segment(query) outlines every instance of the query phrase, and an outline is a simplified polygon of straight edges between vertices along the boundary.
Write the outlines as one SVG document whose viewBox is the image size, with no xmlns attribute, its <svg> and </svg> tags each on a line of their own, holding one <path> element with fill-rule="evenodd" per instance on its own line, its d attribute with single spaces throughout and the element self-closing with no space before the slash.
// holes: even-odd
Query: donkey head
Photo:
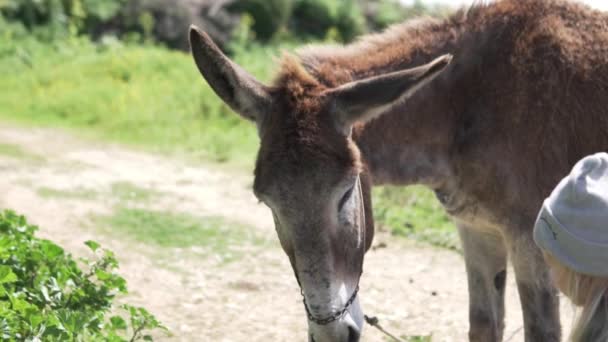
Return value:
<svg viewBox="0 0 608 342">
<path fill-rule="evenodd" d="M 195 62 L 203 76 L 218 95 L 237 113 L 256 124 L 261 141 L 255 172 L 254 191 L 257 197 L 271 209 L 280 243 L 288 256 L 304 297 L 311 341 L 358 341 L 364 318 L 357 297 L 358 282 L 361 274 L 364 254 L 371 245 L 373 230 L 370 194 L 370 181 L 358 149 L 351 136 L 351 129 L 354 124 L 372 119 L 406 98 L 440 72 L 449 62 L 451 57 L 444 56 L 424 66 L 352 82 L 332 88 L 322 85 L 295 63 L 283 65 L 283 74 L 273 86 L 267 86 L 258 81 L 226 57 L 205 33 L 192 26 L 190 33 L 190 41 Z"/>
</svg>

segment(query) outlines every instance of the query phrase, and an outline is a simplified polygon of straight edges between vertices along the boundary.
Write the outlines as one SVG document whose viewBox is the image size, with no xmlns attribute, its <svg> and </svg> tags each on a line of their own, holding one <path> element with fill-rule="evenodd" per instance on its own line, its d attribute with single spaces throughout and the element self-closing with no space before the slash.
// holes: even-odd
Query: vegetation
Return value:
<svg viewBox="0 0 608 342">
<path fill-rule="evenodd" d="M 104 231 L 122 235 L 135 241 L 142 242 L 157 246 L 169 248 L 186 248 L 197 247 L 203 256 L 213 255 L 225 261 L 231 261 L 240 256 L 239 248 L 245 242 L 262 243 L 261 239 L 251 233 L 252 230 L 218 217 L 197 217 L 185 214 L 124 207 L 120 205 L 111 215 L 94 217 L 95 223 Z"/>
<path fill-rule="evenodd" d="M 388 227 L 393 234 L 412 238 L 438 246 L 456 250 L 460 248 L 457 231 L 449 219 L 432 191 L 421 186 L 411 186 L 406 188 L 398 187 L 382 187 L 374 188 L 372 197 L 375 219 L 382 227 Z"/>
<path fill-rule="evenodd" d="M 60 189 L 48 187 L 41 187 L 37 189 L 37 194 L 42 197 L 46 198 L 82 200 L 93 200 L 104 197 L 118 200 L 120 202 L 135 202 L 145 204 L 161 196 L 161 192 L 155 190 L 151 190 L 139 187 L 131 183 L 122 181 L 124 182 L 114 182 L 108 192 L 100 192 L 90 188 L 84 187 L 80 187 L 68 189 Z"/>
<path fill-rule="evenodd" d="M 95 241 L 87 241 L 86 244 L 94 255 L 94 260 L 74 258 L 53 242 L 35 237 L 36 227 L 28 224 L 25 218 L 10 211 L 0 212 L 0 338 L 4 341 L 123 341 L 153 340 L 148 331 L 156 329 L 167 330 L 152 314 L 143 309 L 127 305 L 118 307 L 115 303 L 116 295 L 127 293 L 127 285 L 124 279 L 115 272 L 118 267 L 118 263 L 112 252 L 102 248 Z"/>
<path fill-rule="evenodd" d="M 67 190 L 62 190 L 46 187 L 42 187 L 37 190 L 37 194 L 44 198 L 57 198 L 66 199 L 87 200 L 91 200 L 97 198 L 98 193 L 93 190 L 84 188 L 80 188 Z"/>
<path fill-rule="evenodd" d="M 26 30 L 44 40 L 68 37 L 77 34 L 87 34 L 97 38 L 108 33 L 118 33 L 120 37 L 140 41 L 153 39 L 174 47 L 183 47 L 183 40 L 188 26 L 182 21 L 191 22 L 205 13 L 187 13 L 191 11 L 208 12 L 188 5 L 183 1 L 168 2 L 159 0 L 1 0 L 0 4 L 0 30 L 9 23 L 15 24 L 23 34 Z M 405 6 L 398 0 L 237 0 L 226 6 L 223 16 L 217 15 L 209 21 L 218 22 L 217 29 L 230 31 L 234 24 L 230 18 L 248 15 L 253 19 L 252 26 L 256 38 L 265 42 L 290 36 L 300 39 L 312 36 L 318 39 L 329 36 L 344 41 L 350 41 L 359 34 L 372 30 L 378 30 L 409 17 L 421 15 L 444 15 L 449 7 L 436 5 L 431 7 L 423 5 L 421 0 L 416 1 L 410 6 Z M 218 12 L 218 8 L 214 8 L 212 12 Z"/>
<path fill-rule="evenodd" d="M 108 22 L 118 14 L 126 0 L 106 0 L 102 1 L 90 0 L 1 0 L 0 5 L 0 17 L 4 18 L 4 25 L 7 25 L 7 21 L 21 26 L 42 39 L 48 40 L 58 38 L 62 38 L 81 33 L 91 33 L 94 28 Z M 0 29 L 4 26 L 0 23 Z"/>
<path fill-rule="evenodd" d="M 0 143 L 0 155 L 9 157 L 17 159 L 32 161 L 42 162 L 44 160 L 41 156 L 29 153 L 20 148 L 19 146 L 10 144 L 4 144 Z"/>
<path fill-rule="evenodd" d="M 235 2 L 231 9 L 249 14 L 253 20 L 252 28 L 255 33 L 257 38 L 266 41 L 272 38 L 278 32 L 286 27 L 288 21 L 291 16 L 293 8 L 293 0 L 243 0 Z"/>
<path fill-rule="evenodd" d="M 151 46 L 128 45 L 118 42 L 96 45 L 83 39 L 72 41 L 58 42 L 52 45 L 42 44 L 32 40 L 0 45 L 0 74 L 4 75 L 0 83 L 0 117 L 11 120 L 76 129 L 94 136 L 128 144 L 146 146 L 161 152 L 182 152 L 211 161 L 236 161 L 246 159 L 248 165 L 257 146 L 257 136 L 250 124 L 233 115 L 228 107 L 221 102 L 199 76 L 190 57 L 185 54 Z M 258 76 L 268 80 L 274 49 L 255 45 L 247 54 L 240 55 L 236 58 Z"/>
</svg>

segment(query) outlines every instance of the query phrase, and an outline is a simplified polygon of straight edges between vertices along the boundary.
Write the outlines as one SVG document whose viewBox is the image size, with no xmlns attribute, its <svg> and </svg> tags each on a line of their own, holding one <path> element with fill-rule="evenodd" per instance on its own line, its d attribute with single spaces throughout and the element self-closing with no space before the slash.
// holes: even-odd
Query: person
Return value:
<svg viewBox="0 0 608 342">
<path fill-rule="evenodd" d="M 549 197 L 545 200 L 537 218 L 534 229 L 534 240 L 541 249 L 548 264 L 557 287 L 577 306 L 581 308 L 570 338 L 574 342 L 608 342 L 608 153 L 598 153 L 584 158 L 575 165 L 569 175 L 560 181 Z"/>
</svg>

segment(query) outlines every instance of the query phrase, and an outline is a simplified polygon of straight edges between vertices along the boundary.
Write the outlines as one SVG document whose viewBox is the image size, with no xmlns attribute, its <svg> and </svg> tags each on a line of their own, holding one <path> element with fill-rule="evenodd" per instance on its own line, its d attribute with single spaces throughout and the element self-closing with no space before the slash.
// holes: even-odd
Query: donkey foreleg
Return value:
<svg viewBox="0 0 608 342">
<path fill-rule="evenodd" d="M 480 229 L 459 225 L 459 232 L 463 248 L 468 279 L 469 307 L 469 341 L 489 342 L 502 341 L 504 327 L 504 298 L 506 278 L 506 269 L 507 255 L 505 246 L 500 235 L 486 232 Z"/>
<path fill-rule="evenodd" d="M 556 290 L 551 281 L 547 266 L 538 247 L 534 243 L 531 230 L 525 232 L 520 231 L 512 234 L 508 240 L 510 256 L 515 273 L 520 299 L 522 305 L 525 335 L 525 342 L 550 342 L 561 341 L 561 332 L 559 316 L 559 300 Z"/>
</svg>

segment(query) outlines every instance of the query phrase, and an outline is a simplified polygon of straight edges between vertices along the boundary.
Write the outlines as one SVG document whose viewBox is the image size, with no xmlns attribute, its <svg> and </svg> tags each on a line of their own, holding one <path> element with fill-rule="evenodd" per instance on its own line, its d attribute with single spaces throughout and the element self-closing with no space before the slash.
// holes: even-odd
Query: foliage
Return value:
<svg viewBox="0 0 608 342">
<path fill-rule="evenodd" d="M 272 38 L 277 32 L 285 27 L 291 15 L 293 8 L 293 0 L 242 0 L 237 2 L 232 6 L 232 10 L 247 13 L 253 20 L 252 28 L 258 38 L 266 41 Z"/>
<path fill-rule="evenodd" d="M 332 31 L 336 31 L 338 40 L 347 41 L 351 40 L 356 36 L 366 31 L 366 24 L 361 8 L 356 0 L 346 0 L 338 2 L 331 0 L 297 0 L 294 9 L 294 14 L 291 21 L 293 30 L 297 35 L 305 37 L 310 36 L 317 38 L 324 38 Z"/>
<path fill-rule="evenodd" d="M 374 29 L 379 30 L 383 29 L 395 23 L 402 21 L 407 16 L 407 12 L 403 5 L 397 0 L 381 0 L 376 2 L 373 15 L 370 15 L 369 17 L 371 25 Z"/>
<path fill-rule="evenodd" d="M 28 224 L 25 218 L 10 211 L 5 211 L 0 214 L 0 335 L 3 341 L 124 341 L 149 340 L 153 338 L 143 332 L 153 329 L 166 329 L 156 318 L 144 309 L 125 305 L 121 306 L 122 314 L 115 314 L 114 300 L 117 294 L 127 293 L 126 281 L 115 272 L 118 267 L 118 263 L 112 251 L 101 248 L 94 240 L 85 243 L 95 255 L 95 260 L 81 259 L 77 261 L 59 246 L 48 240 L 40 239 L 34 236 L 37 227 Z"/>
<path fill-rule="evenodd" d="M 20 23 L 40 37 L 46 40 L 57 38 L 84 32 L 89 32 L 95 27 L 112 19 L 119 11 L 124 4 L 126 0 L 106 0 L 102 1 L 94 0 L 1 0 L 0 5 L 0 13 L 6 20 Z"/>
<path fill-rule="evenodd" d="M 340 39 L 347 42 L 364 33 L 367 31 L 366 22 L 362 10 L 357 1 L 343 1 L 338 9 L 335 26 L 340 34 Z"/>
<path fill-rule="evenodd" d="M 311 35 L 318 38 L 323 38 L 327 32 L 333 25 L 337 12 L 337 7 L 336 2 L 328 0 L 298 0 L 295 5 L 292 21 L 293 30 L 300 35 Z"/>
<path fill-rule="evenodd" d="M 282 36 L 298 37 L 298 39 L 330 39 L 348 42 L 364 32 L 379 30 L 410 17 L 422 15 L 444 15 L 449 7 L 440 5 L 428 6 L 418 0 L 408 7 L 397 0 L 239 0 L 211 7 L 211 3 L 195 3 L 184 0 L 36 0 L 0 0 L 0 32 L 8 30 L 22 36 L 28 31 L 41 40 L 45 41 L 85 34 L 97 39 L 109 34 L 131 41 L 161 42 L 172 48 L 188 49 L 186 37 L 189 23 L 201 25 L 224 46 L 228 44 L 233 29 L 241 19 L 251 18 L 254 38 L 264 43 Z"/>
<path fill-rule="evenodd" d="M 438 3 L 432 4 L 425 4 L 420 0 L 416 0 L 410 5 L 406 5 L 398 0 L 368 0 L 367 5 L 366 17 L 370 29 L 375 31 L 383 29 L 393 24 L 399 23 L 411 18 L 423 16 L 439 17 L 443 17 L 452 12 L 452 7 L 448 5 Z"/>
</svg>

